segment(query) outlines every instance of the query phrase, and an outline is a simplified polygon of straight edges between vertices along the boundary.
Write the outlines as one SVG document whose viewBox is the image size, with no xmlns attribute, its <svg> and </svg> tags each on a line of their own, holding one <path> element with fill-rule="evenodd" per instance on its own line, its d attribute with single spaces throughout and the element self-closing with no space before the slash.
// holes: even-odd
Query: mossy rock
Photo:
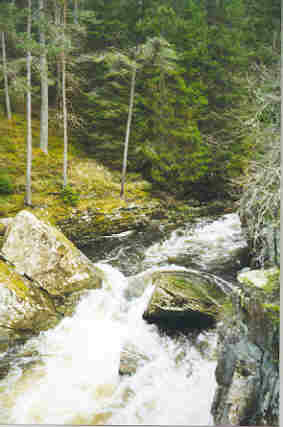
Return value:
<svg viewBox="0 0 283 427">
<path fill-rule="evenodd" d="M 156 323 L 163 327 L 171 329 L 203 329 L 214 326 L 223 303 L 226 299 L 226 294 L 217 284 L 213 278 L 196 271 L 191 271 L 177 272 L 175 271 L 161 272 L 153 274 L 153 282 L 155 289 L 143 317 L 151 323 Z"/>
<path fill-rule="evenodd" d="M 240 295 L 240 305 L 244 308 L 251 319 L 260 315 L 260 321 L 264 323 L 264 326 L 272 326 L 276 328 L 279 326 L 280 314 L 280 270 L 276 266 L 268 269 L 264 269 L 250 270 L 239 273 L 237 277 L 243 288 L 242 295 Z"/>
<path fill-rule="evenodd" d="M 23 210 L 17 214 L 9 226 L 5 235 L 4 243 L 2 248 L 2 252 L 7 260 L 15 265 L 17 271 L 27 276 L 38 283 L 45 290 L 51 295 L 58 296 L 86 289 L 100 288 L 102 282 L 101 273 L 87 257 L 70 241 L 57 229 L 41 220 L 27 210 Z"/>
<path fill-rule="evenodd" d="M 244 284 L 250 288 L 258 288 L 262 289 L 266 292 L 279 285 L 279 276 L 280 272 L 277 267 L 271 267 L 273 268 L 265 269 L 249 270 L 238 273 L 237 279 L 240 283 Z"/>
<path fill-rule="evenodd" d="M 46 330 L 54 325 L 59 321 L 61 317 L 56 311 L 54 303 L 47 293 L 40 289 L 25 277 L 18 274 L 12 266 L 7 264 L 0 258 L 0 337 L 14 338 L 26 336 L 30 336 L 42 330 Z"/>
<path fill-rule="evenodd" d="M 2 223 L 0 221 L 0 236 L 3 236 L 5 232 L 6 228 L 6 226 Z"/>
<path fill-rule="evenodd" d="M 0 237 L 4 236 L 4 235 L 9 224 L 11 223 L 12 219 L 13 218 L 0 218 Z"/>
<path fill-rule="evenodd" d="M 153 203 L 149 203 L 141 205 L 128 204 L 115 200 L 111 203 L 105 199 L 103 206 L 92 209 L 88 209 L 84 211 L 75 210 L 68 218 L 64 218 L 58 221 L 57 225 L 67 237 L 79 247 L 83 247 L 94 243 L 97 238 L 106 235 L 116 234 L 133 229 L 137 230 L 144 229 L 149 226 L 154 215 L 157 211 L 161 211 L 160 205 Z M 162 215 L 164 218 L 164 211 Z"/>
</svg>

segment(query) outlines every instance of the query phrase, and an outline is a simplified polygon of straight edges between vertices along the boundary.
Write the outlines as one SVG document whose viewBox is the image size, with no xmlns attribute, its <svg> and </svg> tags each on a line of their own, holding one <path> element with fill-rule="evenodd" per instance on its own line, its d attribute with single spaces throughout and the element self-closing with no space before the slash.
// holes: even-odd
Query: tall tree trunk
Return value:
<svg viewBox="0 0 283 427">
<path fill-rule="evenodd" d="M 26 149 L 27 153 L 26 166 L 26 194 L 25 201 L 27 205 L 31 205 L 31 177 L 32 155 L 32 138 L 31 115 L 31 53 L 30 46 L 28 46 L 27 55 L 27 145 Z M 28 42 L 30 42 L 31 36 L 31 0 L 28 0 L 28 9 L 27 30 Z"/>
<path fill-rule="evenodd" d="M 8 78 L 7 67 L 6 50 L 5 35 L 5 31 L 1 32 L 2 49 L 3 69 L 4 85 L 5 97 L 6 111 L 8 120 L 11 120 L 12 116 L 11 113 L 10 98 L 9 93 Z"/>
<path fill-rule="evenodd" d="M 40 46 L 41 50 L 40 59 L 41 86 L 41 104 L 40 127 L 40 147 L 47 155 L 48 151 L 48 67 L 46 49 L 46 44 L 44 24 L 45 12 L 44 13 L 45 5 L 45 0 L 39 0 L 40 22 Z"/>
<path fill-rule="evenodd" d="M 65 188 L 67 184 L 67 177 L 68 155 L 68 145 L 67 122 L 67 116 L 66 93 L 66 61 L 65 46 L 63 46 L 62 57 L 62 93 L 63 115 L 63 119 L 64 141 L 64 148 L 63 171 L 63 187 Z M 65 43 L 66 18 L 66 14 L 67 10 L 66 0 L 64 0 L 63 23 L 63 43 Z"/>
<path fill-rule="evenodd" d="M 166 91 L 165 76 L 164 69 L 160 71 L 159 92 L 160 96 L 159 113 L 160 133 L 160 137 L 163 144 L 165 143 L 165 138 L 166 138 L 164 130 L 165 116 L 166 96 Z"/>
<path fill-rule="evenodd" d="M 79 7 L 78 6 L 79 0 L 74 0 L 74 23 L 77 24 L 78 24 L 79 20 L 78 19 L 78 11 Z"/>
<path fill-rule="evenodd" d="M 127 166 L 128 149 L 130 132 L 132 117 L 135 91 L 136 71 L 136 66 L 133 67 L 131 83 L 130 100 L 129 107 L 127 124 L 125 140 L 124 149 L 123 165 L 121 181 L 121 186 L 120 197 L 122 198 L 124 197 L 125 189 L 125 185 Z"/>
<path fill-rule="evenodd" d="M 57 56 L 56 67 L 56 90 L 57 88 L 56 95 L 56 103 L 58 111 L 61 111 L 61 99 L 62 95 L 61 74 L 61 64 L 62 60 L 61 55 L 61 54 Z M 54 0 L 54 22 L 57 28 L 61 26 L 61 10 L 60 5 L 59 5 L 57 0 Z"/>
</svg>

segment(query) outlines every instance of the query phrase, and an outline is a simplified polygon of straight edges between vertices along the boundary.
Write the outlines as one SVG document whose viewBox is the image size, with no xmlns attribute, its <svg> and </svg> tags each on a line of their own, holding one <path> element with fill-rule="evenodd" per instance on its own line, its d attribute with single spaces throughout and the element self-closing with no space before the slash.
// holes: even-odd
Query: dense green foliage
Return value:
<svg viewBox="0 0 283 427">
<path fill-rule="evenodd" d="M 253 118 L 253 100 L 247 82 L 258 74 L 255 65 L 272 69 L 280 56 L 280 0 L 274 0 L 147 0 L 96 0 L 79 1 L 78 18 L 74 17 L 74 2 L 67 1 L 67 26 L 64 47 L 67 57 L 67 76 L 68 120 L 71 133 L 91 156 L 114 169 L 121 170 L 130 91 L 131 63 L 137 61 L 137 80 L 129 148 L 128 170 L 140 173 L 157 187 L 169 191 L 180 197 L 194 196 L 202 199 L 230 196 L 231 181 L 243 174 L 253 153 L 253 136 L 239 133 L 239 126 Z M 47 1 L 46 23 L 34 18 L 32 43 L 33 61 L 33 112 L 37 115 L 40 101 L 38 59 L 40 51 L 38 36 L 39 29 L 45 27 L 48 50 L 50 121 L 61 127 L 60 67 L 57 62 L 62 50 L 62 25 L 55 22 L 56 6 L 62 16 L 62 2 Z M 13 111 L 23 109 L 25 54 L 27 43 L 25 39 L 26 3 L 18 0 L 15 10 L 9 0 L 1 0 L 1 29 L 7 33 L 9 79 Z M 138 55 L 153 40 L 163 40 L 167 47 L 144 55 Z M 4 106 L 4 94 L 1 80 L 0 97 Z M 36 18 L 38 3 L 34 2 L 34 15 Z M 265 121 L 269 113 L 265 110 Z"/>
</svg>

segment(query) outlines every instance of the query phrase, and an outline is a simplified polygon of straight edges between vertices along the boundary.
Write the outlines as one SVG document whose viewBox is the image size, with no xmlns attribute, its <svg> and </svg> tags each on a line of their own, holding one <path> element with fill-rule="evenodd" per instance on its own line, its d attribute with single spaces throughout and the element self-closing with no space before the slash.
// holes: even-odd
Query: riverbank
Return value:
<svg viewBox="0 0 283 427">
<path fill-rule="evenodd" d="M 81 146 L 74 141 L 70 140 L 68 158 L 68 187 L 63 191 L 62 184 L 63 154 L 63 140 L 58 130 L 54 126 L 50 126 L 49 151 L 47 155 L 39 149 L 39 135 L 40 123 L 36 118 L 33 123 L 32 206 L 28 208 L 31 212 L 61 229 L 67 237 L 80 247 L 93 243 L 94 239 L 106 235 L 110 235 L 132 229 L 138 230 L 150 227 L 154 230 L 156 224 L 161 225 L 169 229 L 181 224 L 189 219 L 208 214 L 222 213 L 227 207 L 227 202 L 214 201 L 207 204 L 202 204 L 197 200 L 177 200 L 171 195 L 153 190 L 151 183 L 144 180 L 140 175 L 129 173 L 127 177 L 125 199 L 120 199 L 120 171 L 112 171 L 85 154 Z M 2 219 L 13 217 L 20 211 L 27 208 L 25 204 L 25 153 L 26 123 L 23 115 L 15 115 L 10 122 L 2 115 L 0 122 L 0 155 L 5 161 L 5 165 L 0 167 L 0 246 L 6 227 L 6 221 Z M 228 210 L 232 209 L 232 201 Z"/>
<path fill-rule="evenodd" d="M 3 283 L 10 295 L 10 303 L 22 317 L 8 330 L 13 330 L 21 324 L 21 329 L 14 343 L 3 356 L 0 366 L 4 398 L 12 399 L 14 410 L 0 414 L 0 420 L 14 422 L 50 422 L 49 406 L 54 408 L 53 394 L 48 395 L 50 368 L 55 367 L 53 381 L 58 388 L 65 384 L 66 376 L 73 385 L 61 391 L 57 406 L 56 423 L 78 423 L 93 424 L 103 409 L 105 395 L 99 395 L 100 385 L 110 388 L 107 418 L 123 423 L 132 412 L 136 412 L 136 397 L 142 396 L 142 419 L 133 418 L 136 424 L 147 422 L 156 424 L 170 420 L 183 424 L 185 419 L 195 425 L 208 423 L 210 408 L 215 422 L 250 425 L 249 419 L 254 419 L 253 425 L 276 425 L 278 414 L 278 356 L 276 336 L 277 310 L 276 301 L 279 289 L 277 272 L 268 272 L 267 280 L 253 283 L 253 272 L 241 273 L 238 283 L 230 283 L 209 273 L 215 270 L 215 263 L 229 257 L 239 270 L 239 246 L 244 250 L 246 244 L 241 232 L 239 218 L 234 214 L 225 215 L 215 220 L 199 220 L 194 226 L 178 227 L 166 238 L 152 244 L 144 253 L 142 265 L 136 258 L 138 274 L 131 274 L 132 266 L 127 267 L 128 276 L 120 272 L 123 265 L 123 251 L 119 251 L 117 268 L 112 266 L 106 249 L 103 263 L 92 264 L 75 249 L 62 234 L 23 210 L 11 224 L 2 249 L 4 260 L 9 260 L 6 277 L 18 282 Z M 217 348 L 208 353 L 209 334 L 195 333 L 196 346 L 190 334 L 192 311 L 201 311 L 200 300 L 205 304 L 209 315 L 213 312 L 217 317 L 217 328 L 211 330 L 213 341 L 218 338 Z M 166 327 L 170 333 L 158 333 L 159 319 L 155 318 L 153 327 L 143 320 L 143 312 L 152 311 L 151 283 L 157 285 L 153 279 L 158 279 L 157 291 L 163 290 L 162 314 L 171 318 Z M 192 398 L 194 411 L 187 411 L 191 405 L 184 405 L 185 412 L 177 409 L 171 394 L 163 397 L 171 408 L 165 417 L 159 418 L 159 405 L 164 409 L 160 397 L 160 366 L 166 373 L 164 386 L 170 376 L 173 384 L 178 384 L 176 390 L 177 402 Z M 70 418 L 62 420 L 61 413 L 70 414 L 69 390 L 76 392 L 82 388 L 89 394 L 90 407 L 79 413 L 73 411 Z M 184 279 L 188 280 L 194 272 L 182 264 L 185 260 L 200 265 L 201 270 L 197 274 L 198 280 L 193 280 L 194 292 L 184 293 Z M 222 302 L 204 281 L 212 277 L 231 298 Z M 152 412 L 146 412 L 148 383 L 140 383 L 141 378 L 152 378 L 150 387 L 155 404 Z M 86 271 L 92 265 L 101 280 L 88 286 L 85 282 Z M 182 324 L 190 329 L 178 341 L 179 331 L 172 316 L 182 317 Z M 39 397 L 43 392 L 49 403 L 48 407 L 39 409 L 39 402 L 30 400 L 31 393 Z M 23 305 L 14 304 L 13 296 L 21 278 L 19 297 Z M 15 323 L 16 315 L 3 304 L 3 316 L 10 315 L 10 321 Z M 204 413 L 197 396 L 199 392 L 206 402 Z M 167 279 L 170 270 L 170 277 L 178 287 L 177 294 Z M 199 371 L 206 375 L 201 383 L 195 384 Z M 95 383 L 96 375 L 92 376 L 94 370 L 101 373 L 100 384 Z M 93 392 L 97 393 L 98 409 L 93 408 Z M 40 367 L 40 391 L 35 377 Z M 123 407 L 115 407 L 117 392 Z M 31 329 L 43 325 L 43 331 L 39 334 Z M 201 290 L 208 290 L 203 294 L 196 289 L 201 277 Z M 20 368 L 20 374 L 14 383 L 14 373 Z M 131 252 L 138 253 L 139 247 L 132 245 Z M 45 322 L 47 318 L 54 323 L 55 328 Z M 30 409 L 21 411 L 21 402 Z M 32 301 L 26 291 L 33 290 Z M 28 301 L 35 310 L 31 311 L 27 306 Z M 84 378 L 91 378 L 90 383 L 85 384 Z M 128 242 L 123 242 L 123 249 L 128 248 Z M 129 385 L 131 393 L 124 397 Z M 21 277 L 13 270 L 16 265 Z M 24 391 L 18 396 L 18 386 Z M 127 255 L 127 264 L 133 261 Z M 189 296 L 189 305 L 183 300 Z M 107 354 L 116 356 L 108 360 Z M 210 380 L 210 392 L 206 389 Z M 83 266 L 78 266 L 81 259 Z M 74 361 L 76 348 L 78 352 Z"/>
</svg>

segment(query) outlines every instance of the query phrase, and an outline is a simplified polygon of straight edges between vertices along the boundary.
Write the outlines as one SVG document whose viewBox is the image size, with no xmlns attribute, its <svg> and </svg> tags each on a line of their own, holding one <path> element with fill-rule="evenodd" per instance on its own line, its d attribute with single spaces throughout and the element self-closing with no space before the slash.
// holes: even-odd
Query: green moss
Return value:
<svg viewBox="0 0 283 427">
<path fill-rule="evenodd" d="M 266 314 L 268 318 L 272 323 L 274 327 L 276 327 L 280 325 L 280 306 L 277 304 L 267 303 L 263 303 L 263 306 Z"/>
<path fill-rule="evenodd" d="M 12 181 L 10 177 L 7 173 L 3 172 L 0 171 L 0 194 L 12 194 L 14 189 L 13 190 L 13 186 Z"/>
<path fill-rule="evenodd" d="M 148 218 L 163 205 L 163 209 L 167 211 L 168 205 L 163 196 L 154 199 L 150 193 L 152 185 L 136 174 L 128 174 L 126 185 L 126 200 L 120 200 L 120 185 L 121 173 L 116 171 L 112 172 L 84 153 L 78 143 L 70 138 L 68 157 L 68 185 L 72 190 L 71 194 L 62 195 L 63 137 L 55 128 L 50 127 L 49 138 L 49 151 L 47 155 L 40 150 L 39 145 L 40 121 L 33 117 L 33 152 L 32 175 L 32 202 L 33 206 L 30 210 L 52 224 L 61 226 L 65 220 L 77 216 L 79 221 L 73 220 L 72 231 L 69 224 L 65 231 L 68 237 L 73 237 L 81 231 L 85 233 L 105 233 L 122 231 L 129 227 L 142 223 L 141 213 Z M 26 143 L 26 124 L 25 115 L 13 115 L 12 121 L 8 121 L 4 116 L 0 116 L 0 158 L 5 160 L 5 167 L 13 184 L 14 190 L 13 194 L 0 196 L 0 217 L 14 216 L 18 212 L 25 208 Z M 171 207 L 180 208 L 175 216 L 174 209 L 170 209 L 170 217 L 173 223 L 182 218 L 188 218 L 188 210 L 181 207 L 181 203 L 174 201 L 172 197 Z M 88 211 L 96 212 L 89 224 L 80 225 L 80 218 Z M 134 203 L 141 210 L 116 210 L 127 207 L 130 203 Z"/>
<path fill-rule="evenodd" d="M 0 237 L 2 234 L 3 236 L 6 229 L 6 226 L 4 224 L 0 223 Z M 1 204 L 1 200 L 0 198 L 0 202 Z"/>
<path fill-rule="evenodd" d="M 173 304 L 185 311 L 186 310 L 195 311 L 216 317 L 221 309 L 223 303 L 226 297 L 216 286 L 209 282 L 197 277 L 178 277 L 178 273 L 163 273 L 165 272 L 155 275 L 153 283 L 157 286 L 157 291 L 154 292 L 151 302 L 153 306 L 162 308 L 166 300 L 168 301 L 168 307 Z M 181 276 L 186 274 L 179 273 Z"/>
<path fill-rule="evenodd" d="M 277 269 L 272 269 L 268 271 L 266 271 L 267 281 L 266 283 L 262 288 L 269 298 L 274 298 L 278 297 L 279 299 L 280 289 L 280 270 L 276 268 Z"/>
<path fill-rule="evenodd" d="M 27 299 L 30 295 L 30 291 L 29 287 L 25 284 L 21 277 L 15 272 L 13 268 L 8 266 L 7 264 L 0 260 L 0 283 L 1 283 L 7 286 L 9 290 L 15 291 L 15 292 L 19 298 L 23 299 Z"/>
<path fill-rule="evenodd" d="M 202 298 L 206 298 L 210 299 L 210 301 L 219 299 L 219 300 L 223 299 L 223 294 L 215 285 L 213 286 L 209 281 L 205 282 L 205 286 L 202 278 L 198 278 L 197 276 L 193 278 L 180 278 L 176 277 L 176 272 L 174 277 L 170 277 L 166 278 L 166 287 L 179 290 L 189 297 Z"/>
<path fill-rule="evenodd" d="M 62 199 L 65 204 L 72 206 L 77 206 L 79 201 L 80 193 L 79 191 L 75 191 L 70 185 L 68 185 L 62 189 L 60 194 Z"/>
</svg>

